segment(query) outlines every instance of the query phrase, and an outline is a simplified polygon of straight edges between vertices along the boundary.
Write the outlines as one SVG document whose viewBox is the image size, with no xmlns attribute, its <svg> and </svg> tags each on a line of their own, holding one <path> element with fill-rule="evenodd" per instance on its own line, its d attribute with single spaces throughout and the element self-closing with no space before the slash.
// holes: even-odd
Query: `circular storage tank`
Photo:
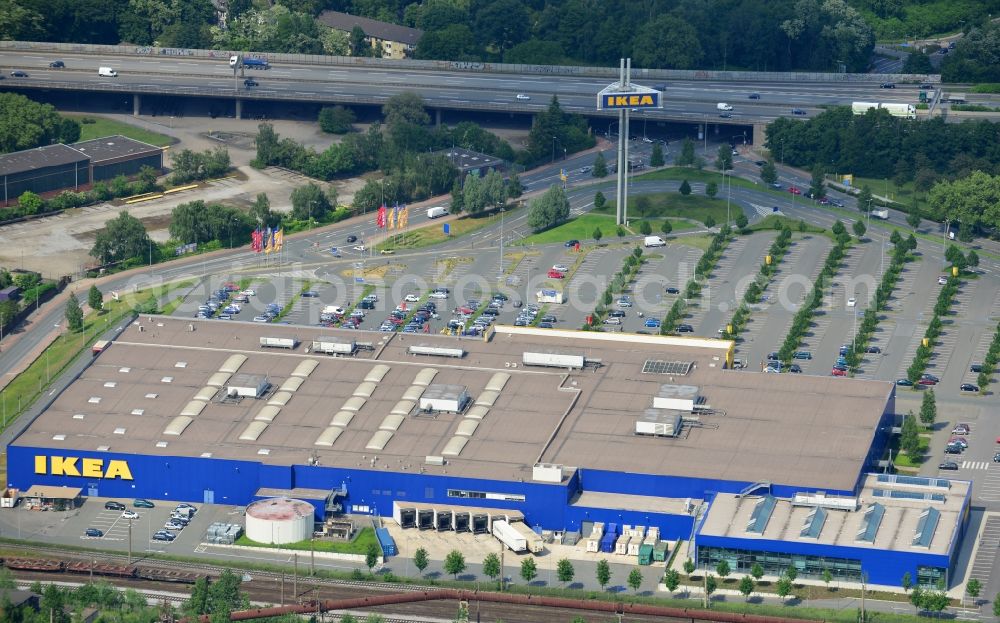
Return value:
<svg viewBox="0 0 1000 623">
<path fill-rule="evenodd" d="M 257 501 L 249 505 L 246 510 L 246 534 L 248 538 L 259 543 L 274 544 L 286 544 L 306 540 L 311 537 L 314 525 L 314 506 L 301 500 L 285 498 L 272 498 Z"/>
</svg>

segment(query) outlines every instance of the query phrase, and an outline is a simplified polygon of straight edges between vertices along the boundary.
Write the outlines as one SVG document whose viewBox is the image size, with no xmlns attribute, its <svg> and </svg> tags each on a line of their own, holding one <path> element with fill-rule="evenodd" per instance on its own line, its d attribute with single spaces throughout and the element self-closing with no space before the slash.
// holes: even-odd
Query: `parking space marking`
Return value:
<svg viewBox="0 0 1000 623">
<path fill-rule="evenodd" d="M 969 578 L 978 579 L 982 584 L 989 581 L 996 559 L 998 547 L 1000 547 L 1000 516 L 989 514 L 980 534 L 980 542 L 975 557 L 969 570 Z"/>
<path fill-rule="evenodd" d="M 977 498 L 982 500 L 995 502 L 1000 500 L 1000 470 L 995 470 L 987 469 L 985 476 L 976 480 L 979 485 L 979 494 Z"/>
<path fill-rule="evenodd" d="M 963 461 L 961 464 L 961 469 L 965 469 L 986 470 L 989 468 L 989 462 L 983 461 Z"/>
</svg>

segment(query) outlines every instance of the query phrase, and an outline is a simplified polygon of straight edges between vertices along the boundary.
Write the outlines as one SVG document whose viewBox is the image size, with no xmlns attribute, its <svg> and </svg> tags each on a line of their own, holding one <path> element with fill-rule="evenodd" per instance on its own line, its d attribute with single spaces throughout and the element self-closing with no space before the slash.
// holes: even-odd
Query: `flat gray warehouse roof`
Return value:
<svg viewBox="0 0 1000 623">
<path fill-rule="evenodd" d="M 54 144 L 32 149 L 0 155 L 0 176 L 25 172 L 40 168 L 65 165 L 88 160 L 88 156 L 73 148 L 62 144 Z"/>
<path fill-rule="evenodd" d="M 321 465 L 360 467 L 375 453 L 383 466 L 506 480 L 531 479 L 533 464 L 544 463 L 612 471 L 771 482 L 806 487 L 852 490 L 894 386 L 890 383 L 803 375 L 773 375 L 720 369 L 730 344 L 724 341 L 499 327 L 492 341 L 454 338 L 144 316 L 99 356 L 16 441 L 14 445 L 157 455 L 209 456 L 283 464 L 302 464 L 314 451 Z M 666 385 L 690 389 L 706 409 L 676 437 L 637 436 L 634 425 Z M 471 400 L 462 413 L 420 413 L 420 398 L 429 385 L 463 385 Z M 524 352 L 578 355 L 602 365 L 572 370 L 522 365 Z M 266 375 L 272 387 L 262 398 L 226 398 L 226 384 L 234 374 Z M 351 357 L 332 357 L 307 351 L 316 339 L 332 336 L 344 341 L 372 341 L 371 348 Z M 432 346 L 465 350 L 463 358 L 410 354 L 410 346 Z M 661 373 L 646 361 L 691 363 L 688 373 Z M 295 349 L 261 348 L 260 337 L 296 338 Z M 446 456 L 447 466 L 425 464 L 426 456 Z"/>
<path fill-rule="evenodd" d="M 119 135 L 115 135 L 72 144 L 72 147 L 88 155 L 91 159 L 92 164 L 99 166 L 107 162 L 126 158 L 137 155 L 161 153 L 163 150 L 159 147 Z"/>
</svg>

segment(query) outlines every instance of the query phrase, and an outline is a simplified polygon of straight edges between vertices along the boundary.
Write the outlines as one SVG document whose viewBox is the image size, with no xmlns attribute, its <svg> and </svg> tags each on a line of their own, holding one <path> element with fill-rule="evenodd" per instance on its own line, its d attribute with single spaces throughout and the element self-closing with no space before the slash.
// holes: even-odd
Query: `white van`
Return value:
<svg viewBox="0 0 1000 623">
<path fill-rule="evenodd" d="M 99 76 L 104 77 L 117 77 L 119 72 L 110 67 L 99 67 Z"/>
<path fill-rule="evenodd" d="M 717 104 L 717 110 L 724 111 L 731 111 L 733 110 L 733 106 L 727 103 L 721 102 Z"/>
<path fill-rule="evenodd" d="M 432 219 L 445 216 L 448 214 L 448 210 L 444 207 L 438 206 L 427 209 L 427 218 Z"/>
<path fill-rule="evenodd" d="M 644 240 L 644 246 L 648 248 L 651 247 L 661 247 L 666 246 L 667 243 L 661 237 L 657 236 L 646 236 Z"/>
</svg>

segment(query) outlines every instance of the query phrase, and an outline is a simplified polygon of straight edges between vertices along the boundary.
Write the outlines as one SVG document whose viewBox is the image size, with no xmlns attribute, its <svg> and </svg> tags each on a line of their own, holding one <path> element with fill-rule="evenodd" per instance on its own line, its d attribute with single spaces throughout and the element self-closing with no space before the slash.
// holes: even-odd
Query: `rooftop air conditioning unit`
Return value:
<svg viewBox="0 0 1000 623">
<path fill-rule="evenodd" d="M 442 466 L 445 464 L 445 460 L 443 456 L 429 455 L 425 457 L 425 463 L 431 465 Z"/>
</svg>

